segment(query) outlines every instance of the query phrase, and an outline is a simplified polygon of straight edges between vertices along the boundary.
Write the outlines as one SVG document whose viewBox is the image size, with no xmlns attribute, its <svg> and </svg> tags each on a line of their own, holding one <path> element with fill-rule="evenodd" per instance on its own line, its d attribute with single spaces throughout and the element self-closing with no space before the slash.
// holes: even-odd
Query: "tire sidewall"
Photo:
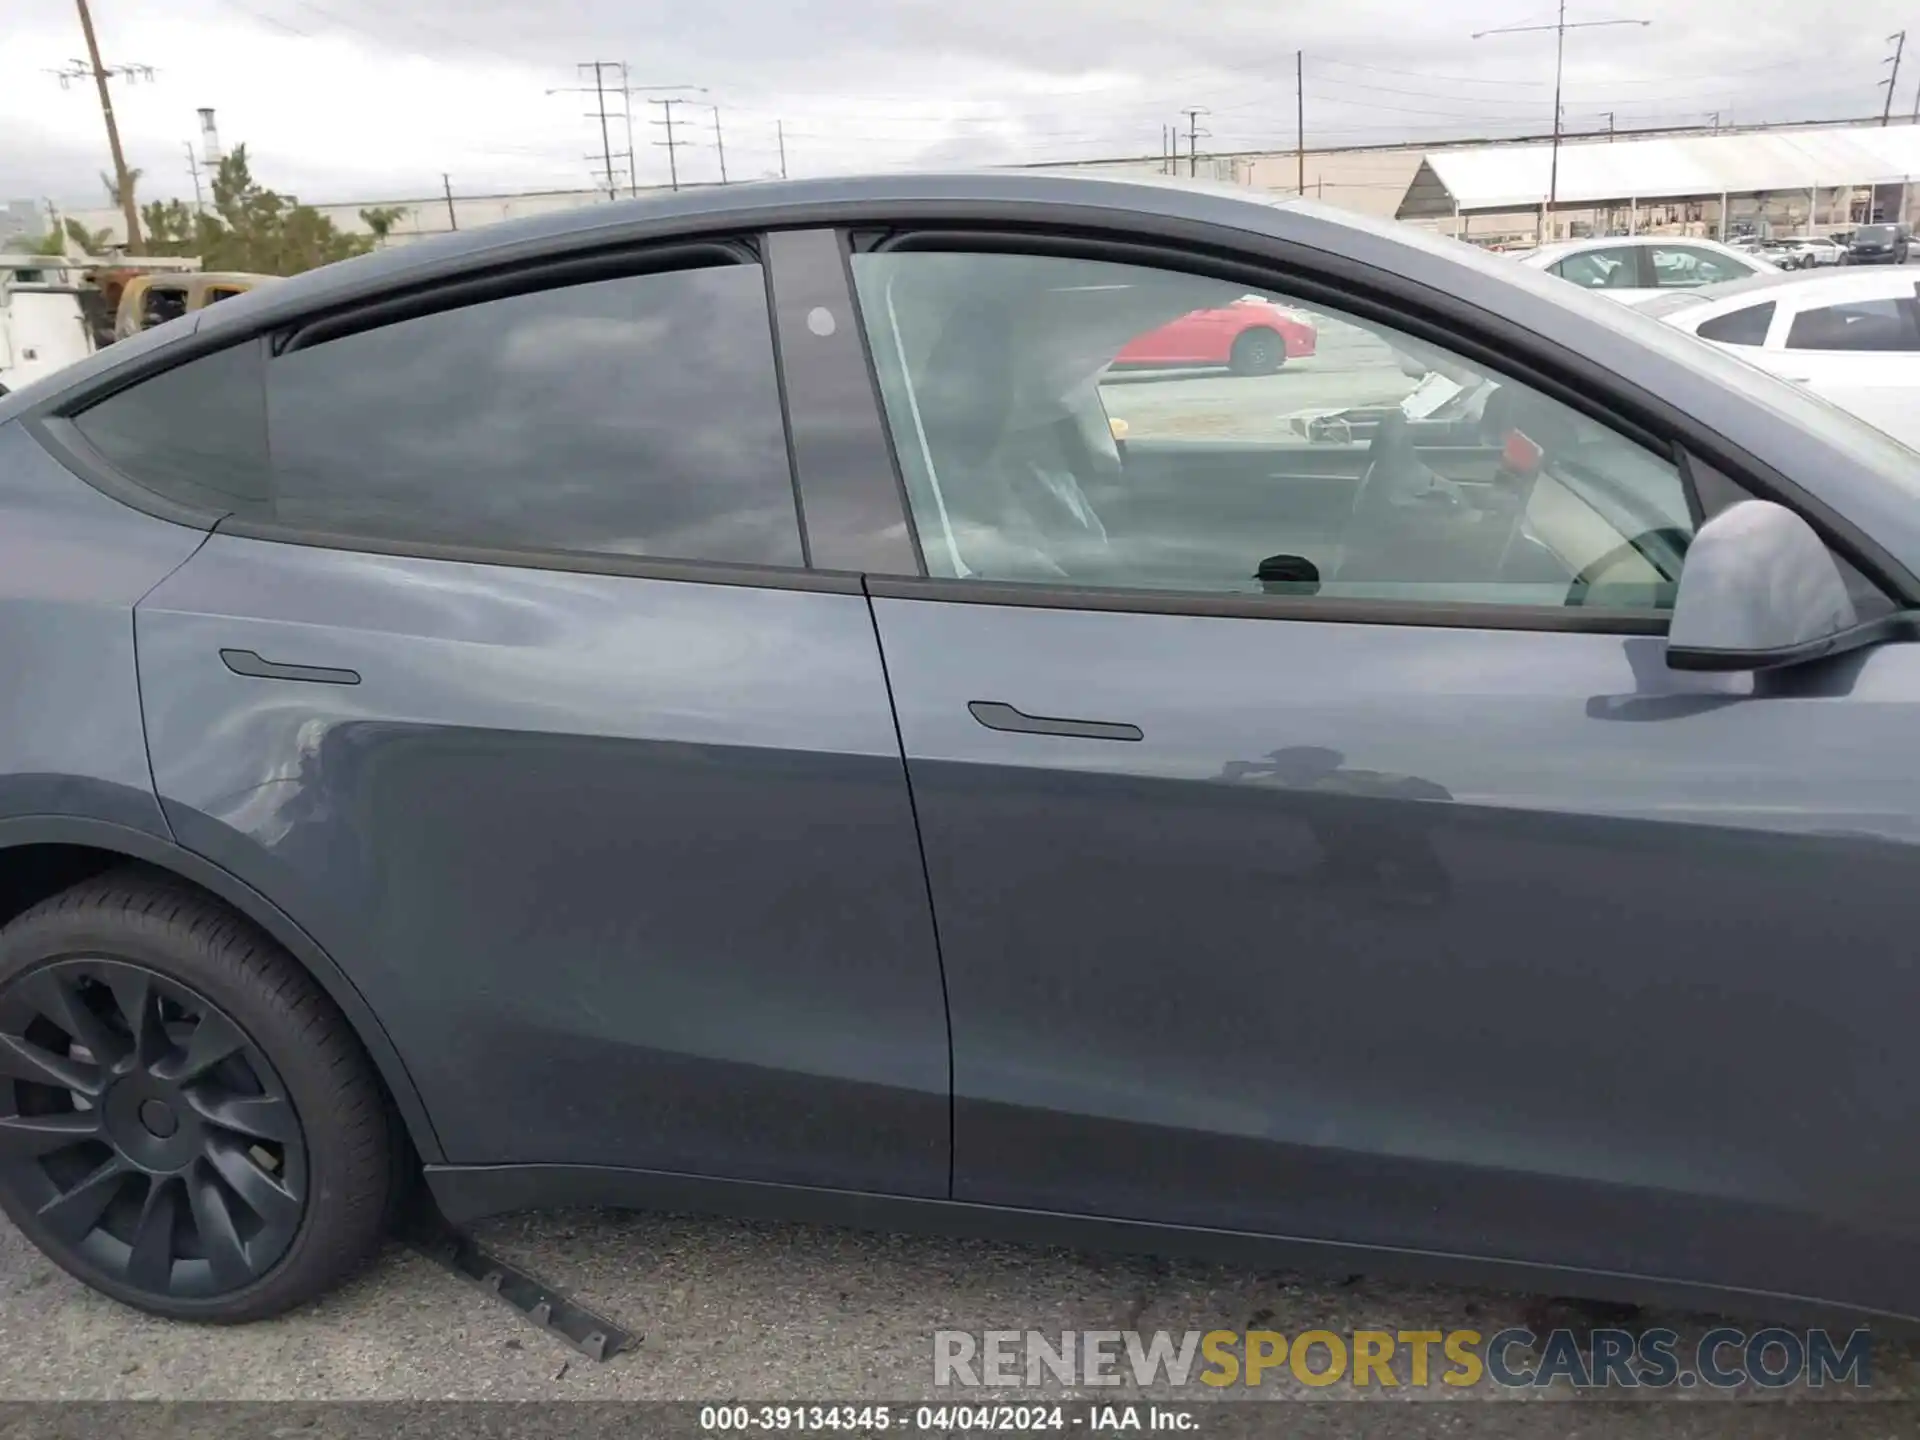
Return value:
<svg viewBox="0 0 1920 1440">
<path fill-rule="evenodd" d="M 157 1296 L 126 1286 L 68 1253 L 8 1197 L 0 1196 L 9 1217 L 44 1255 L 84 1283 L 136 1309 L 177 1319 L 238 1323 L 279 1313 L 306 1298 L 313 1266 L 333 1263 L 333 1255 L 356 1244 L 358 1226 L 339 1213 L 337 1201 L 355 1146 L 335 1101 L 337 1086 L 318 1053 L 287 1038 L 295 1029 L 290 1005 L 331 1004 L 302 971 L 276 987 L 266 984 L 258 971 L 235 962 L 223 944 L 207 945 L 166 917 L 122 907 L 61 908 L 52 903 L 27 914 L 0 932 L 0 987 L 43 965 L 70 958 L 112 959 L 142 965 L 199 993 L 235 1023 L 276 1069 L 301 1127 L 306 1149 L 306 1205 L 291 1244 L 268 1271 L 246 1287 L 213 1297 L 175 1298 Z M 251 927 L 236 916 L 225 922 L 244 935 Z M 274 943 L 255 932 L 246 937 L 269 946 Z"/>
</svg>

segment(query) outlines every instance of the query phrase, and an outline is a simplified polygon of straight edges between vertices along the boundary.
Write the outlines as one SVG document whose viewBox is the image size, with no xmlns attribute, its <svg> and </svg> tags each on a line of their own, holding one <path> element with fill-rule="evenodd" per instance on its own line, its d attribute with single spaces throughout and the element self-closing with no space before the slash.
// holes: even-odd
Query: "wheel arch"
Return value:
<svg viewBox="0 0 1920 1440">
<path fill-rule="evenodd" d="M 0 896 L 4 896 L 15 853 L 29 847 L 62 847 L 68 851 L 93 852 L 102 858 L 98 870 L 126 860 L 148 865 L 198 888 L 249 919 L 285 948 L 337 1005 L 375 1065 L 423 1163 L 439 1163 L 445 1158 L 425 1107 L 399 1053 L 378 1018 L 345 971 L 296 922 L 268 898 L 222 868 L 171 842 L 135 829 L 105 821 L 63 816 L 29 816 L 0 819 Z M 35 867 L 51 882 L 62 878 L 69 867 L 57 863 Z M 92 872 L 81 864 L 71 883 Z M 51 894 L 67 886 L 56 884 Z"/>
</svg>

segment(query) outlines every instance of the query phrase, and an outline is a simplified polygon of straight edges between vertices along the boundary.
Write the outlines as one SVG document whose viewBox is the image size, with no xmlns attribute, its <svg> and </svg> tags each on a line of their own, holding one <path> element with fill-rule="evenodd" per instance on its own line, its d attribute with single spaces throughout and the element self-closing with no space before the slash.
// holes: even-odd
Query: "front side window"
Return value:
<svg viewBox="0 0 1920 1440">
<path fill-rule="evenodd" d="M 1764 345 L 1776 312 L 1776 303 L 1770 302 L 1749 306 L 1703 321 L 1695 332 L 1701 338 L 1724 344 L 1755 347 Z"/>
<path fill-rule="evenodd" d="M 1864 351 L 1920 351 L 1920 297 L 1889 297 L 1848 302 L 1805 310 L 1795 316 L 1786 341 L 1787 348 L 1797 350 Z"/>
<path fill-rule="evenodd" d="M 1664 610 L 1670 606 L 1692 525 L 1685 487 L 1669 459 L 1480 364 L 1383 326 L 1273 293 L 1256 297 L 1297 329 L 1296 355 L 1275 373 L 1232 366 L 1136 364 L 1139 341 L 1190 315 L 1244 302 L 1245 286 L 1157 269 L 1059 257 L 909 251 L 855 256 L 855 279 L 923 550 L 932 575 L 989 581 L 1257 595 Z"/>
<path fill-rule="evenodd" d="M 431 314 L 272 355 L 253 341 L 162 373 L 75 416 L 75 425 L 114 466 L 160 494 L 262 521 L 330 534 L 490 548 L 791 566 L 804 564 L 761 269 L 742 265 L 647 274 L 529 293 Z"/>
<path fill-rule="evenodd" d="M 1732 257 L 1698 247 L 1681 245 L 1650 247 L 1650 256 L 1655 286 L 1688 288 L 1742 279 L 1755 274 L 1754 268 Z"/>
</svg>

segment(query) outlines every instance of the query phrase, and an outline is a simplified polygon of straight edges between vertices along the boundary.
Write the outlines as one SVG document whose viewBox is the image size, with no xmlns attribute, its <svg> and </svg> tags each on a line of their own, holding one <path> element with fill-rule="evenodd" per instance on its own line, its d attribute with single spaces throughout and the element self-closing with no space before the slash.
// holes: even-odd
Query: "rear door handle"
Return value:
<svg viewBox="0 0 1920 1440">
<path fill-rule="evenodd" d="M 350 669 L 277 663 L 266 660 L 251 650 L 222 649 L 219 654 L 227 668 L 235 674 L 248 677 L 329 684 L 356 685 L 360 683 L 360 674 Z"/>
<path fill-rule="evenodd" d="M 1002 702 L 969 701 L 968 709 L 977 722 L 988 728 L 1005 732 L 1076 737 L 1117 741 L 1137 742 L 1143 740 L 1143 731 L 1137 726 L 1128 723 L 1032 716 Z"/>
</svg>

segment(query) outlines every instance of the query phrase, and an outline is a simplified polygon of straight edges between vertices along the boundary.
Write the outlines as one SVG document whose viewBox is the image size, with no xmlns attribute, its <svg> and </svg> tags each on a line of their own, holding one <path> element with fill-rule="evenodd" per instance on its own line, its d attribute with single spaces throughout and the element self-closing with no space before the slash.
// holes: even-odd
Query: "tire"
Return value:
<svg viewBox="0 0 1920 1440">
<path fill-rule="evenodd" d="M 403 1153 L 379 1077 L 344 1017 L 297 962 L 252 924 L 199 893 L 143 870 L 129 868 L 89 880 L 31 909 L 0 931 L 0 1207 L 50 1259 L 95 1290 L 141 1310 L 174 1319 L 227 1324 L 263 1319 L 308 1302 L 357 1272 L 378 1250 Z"/>
<path fill-rule="evenodd" d="M 1284 339 L 1277 331 L 1264 327 L 1247 329 L 1236 338 L 1230 356 L 1230 368 L 1234 374 L 1245 375 L 1271 374 L 1279 370 L 1285 363 L 1287 351 Z"/>
</svg>

